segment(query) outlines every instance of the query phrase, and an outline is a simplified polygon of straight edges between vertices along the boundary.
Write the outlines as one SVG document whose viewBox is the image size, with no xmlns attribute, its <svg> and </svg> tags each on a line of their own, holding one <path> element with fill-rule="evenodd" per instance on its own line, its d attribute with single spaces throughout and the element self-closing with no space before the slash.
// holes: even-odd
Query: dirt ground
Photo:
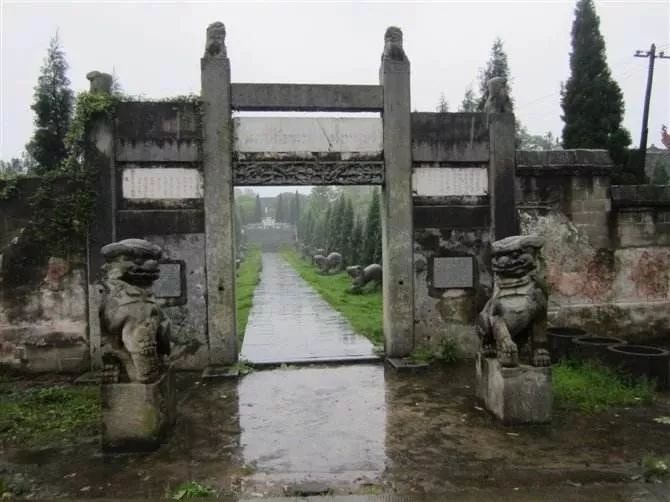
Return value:
<svg viewBox="0 0 670 502">
<path fill-rule="evenodd" d="M 661 393 L 652 405 L 617 409 L 590 415 L 557 409 L 551 426 L 504 427 L 479 406 L 473 395 L 474 371 L 471 362 L 452 367 L 431 369 L 422 373 L 396 373 L 377 364 L 324 367 L 283 368 L 254 372 L 238 380 L 203 381 L 196 374 L 179 374 L 178 422 L 168 443 L 151 454 L 102 456 L 98 436 L 85 435 L 31 449 L 0 435 L 0 479 L 28 498 L 165 498 L 182 482 L 195 481 L 212 488 L 220 495 L 256 497 L 306 493 L 427 495 L 481 493 L 482 500 L 492 493 L 506 494 L 518 500 L 534 500 L 529 494 L 541 492 L 560 494 L 561 500 L 606 500 L 630 500 L 635 490 L 644 489 L 641 461 L 646 455 L 670 455 L 670 426 L 653 421 L 658 416 L 670 416 L 670 395 Z M 661 497 L 638 500 L 665 500 Z"/>
</svg>

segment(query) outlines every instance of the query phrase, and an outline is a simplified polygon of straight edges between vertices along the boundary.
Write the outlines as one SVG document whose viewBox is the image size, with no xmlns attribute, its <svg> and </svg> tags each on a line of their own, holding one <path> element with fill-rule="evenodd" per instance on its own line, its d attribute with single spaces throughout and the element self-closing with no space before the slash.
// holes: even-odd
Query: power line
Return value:
<svg viewBox="0 0 670 502">
<path fill-rule="evenodd" d="M 655 59 L 670 59 L 670 56 L 666 56 L 663 51 L 656 54 L 656 46 L 652 43 L 649 51 L 637 50 L 633 57 L 648 58 L 649 62 L 648 67 L 648 73 L 645 97 L 643 113 L 643 117 L 640 144 L 639 146 L 641 161 L 641 167 L 644 168 L 646 158 L 646 154 L 648 131 L 648 125 L 649 107 L 652 87 Z"/>
</svg>

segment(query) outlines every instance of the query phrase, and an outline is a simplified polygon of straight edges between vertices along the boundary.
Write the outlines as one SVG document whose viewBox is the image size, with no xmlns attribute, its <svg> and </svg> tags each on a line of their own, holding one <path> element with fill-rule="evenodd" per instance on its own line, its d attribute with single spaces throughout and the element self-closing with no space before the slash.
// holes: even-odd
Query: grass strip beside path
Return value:
<svg viewBox="0 0 670 502">
<path fill-rule="evenodd" d="M 383 345 L 382 308 L 383 302 L 381 289 L 377 288 L 370 290 L 366 289 L 362 294 L 351 294 L 347 292 L 351 284 L 351 280 L 345 272 L 331 275 L 321 275 L 314 266 L 301 259 L 295 251 L 285 248 L 281 253 L 282 257 L 297 271 L 299 275 L 317 291 L 332 307 L 343 315 L 351 324 L 355 332 L 364 336 L 376 345 Z"/>
<path fill-rule="evenodd" d="M 260 248 L 251 248 L 248 251 L 244 260 L 241 264 L 236 279 L 236 312 L 237 330 L 239 341 L 239 347 L 241 348 L 244 335 L 253 301 L 253 295 L 256 287 L 260 281 L 260 276 L 262 268 L 262 254 Z"/>
</svg>

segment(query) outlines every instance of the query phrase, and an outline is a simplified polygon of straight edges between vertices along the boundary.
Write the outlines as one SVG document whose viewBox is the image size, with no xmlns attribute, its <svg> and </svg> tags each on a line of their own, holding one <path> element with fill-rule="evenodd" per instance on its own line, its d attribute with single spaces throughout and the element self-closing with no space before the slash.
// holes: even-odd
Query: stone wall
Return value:
<svg viewBox="0 0 670 502">
<path fill-rule="evenodd" d="M 164 309 L 172 323 L 173 357 L 176 367 L 184 369 L 201 369 L 207 365 L 207 338 L 204 214 L 200 111 L 196 103 L 188 101 L 168 102 L 124 102 L 119 105 L 115 126 L 114 194 L 116 209 L 116 239 L 144 238 L 163 247 L 166 263 L 161 266 L 166 283 L 156 286 L 156 295 L 165 305 Z"/>
<path fill-rule="evenodd" d="M 87 370 L 89 366 L 89 347 L 87 334 L 85 257 L 83 246 L 68 257 L 51 256 L 44 246 L 35 242 L 26 228 L 28 224 L 34 217 L 29 201 L 42 184 L 39 178 L 22 178 L 18 180 L 0 182 L 0 251 L 0 367 L 30 372 L 56 371 L 77 373 Z M 56 191 L 72 189 L 67 180 L 54 184 Z"/>
<path fill-rule="evenodd" d="M 250 224 L 244 226 L 243 230 L 244 234 L 243 238 L 245 243 L 252 245 L 258 245 L 264 252 L 277 252 L 284 246 L 294 246 L 296 241 L 296 230 L 294 225 L 288 224 L 278 224 L 270 226 L 265 226 L 261 224 Z"/>
</svg>

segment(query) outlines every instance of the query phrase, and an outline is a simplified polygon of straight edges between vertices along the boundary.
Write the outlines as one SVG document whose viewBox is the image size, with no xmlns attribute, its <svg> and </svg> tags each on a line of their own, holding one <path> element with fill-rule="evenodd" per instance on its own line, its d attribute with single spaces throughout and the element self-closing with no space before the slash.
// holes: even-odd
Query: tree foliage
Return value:
<svg viewBox="0 0 670 502">
<path fill-rule="evenodd" d="M 506 79 L 506 90 L 512 105 L 514 104 L 511 95 L 510 79 L 511 79 L 507 55 L 504 49 L 502 40 L 497 36 L 492 46 L 489 59 L 486 64 L 485 68 L 480 71 L 479 80 L 479 86 L 480 96 L 477 105 L 478 111 L 482 111 L 488 98 L 488 89 L 487 82 L 494 77 L 502 77 Z"/>
<path fill-rule="evenodd" d="M 609 150 L 615 163 L 625 163 L 625 151 L 631 142 L 629 133 L 621 125 L 624 112 L 623 94 L 618 84 L 613 80 L 606 60 L 605 43 L 599 27 L 600 22 L 592 0 L 578 0 L 572 30 L 572 51 L 570 55 L 570 77 L 563 87 L 561 93 L 562 118 L 565 123 L 562 136 L 564 148 L 604 148 Z"/>
<path fill-rule="evenodd" d="M 478 100 L 475 95 L 472 86 L 468 86 L 465 92 L 464 97 L 460 105 L 459 110 L 461 112 L 478 112 Z"/>
<path fill-rule="evenodd" d="M 37 164 L 36 171 L 41 172 L 55 171 L 59 168 L 68 155 L 66 139 L 72 115 L 74 98 L 67 75 L 68 65 L 57 34 L 50 41 L 47 55 L 41 68 L 34 94 L 34 102 L 31 107 L 35 114 L 35 130 L 32 138 L 26 147 L 28 151 Z"/>
</svg>

